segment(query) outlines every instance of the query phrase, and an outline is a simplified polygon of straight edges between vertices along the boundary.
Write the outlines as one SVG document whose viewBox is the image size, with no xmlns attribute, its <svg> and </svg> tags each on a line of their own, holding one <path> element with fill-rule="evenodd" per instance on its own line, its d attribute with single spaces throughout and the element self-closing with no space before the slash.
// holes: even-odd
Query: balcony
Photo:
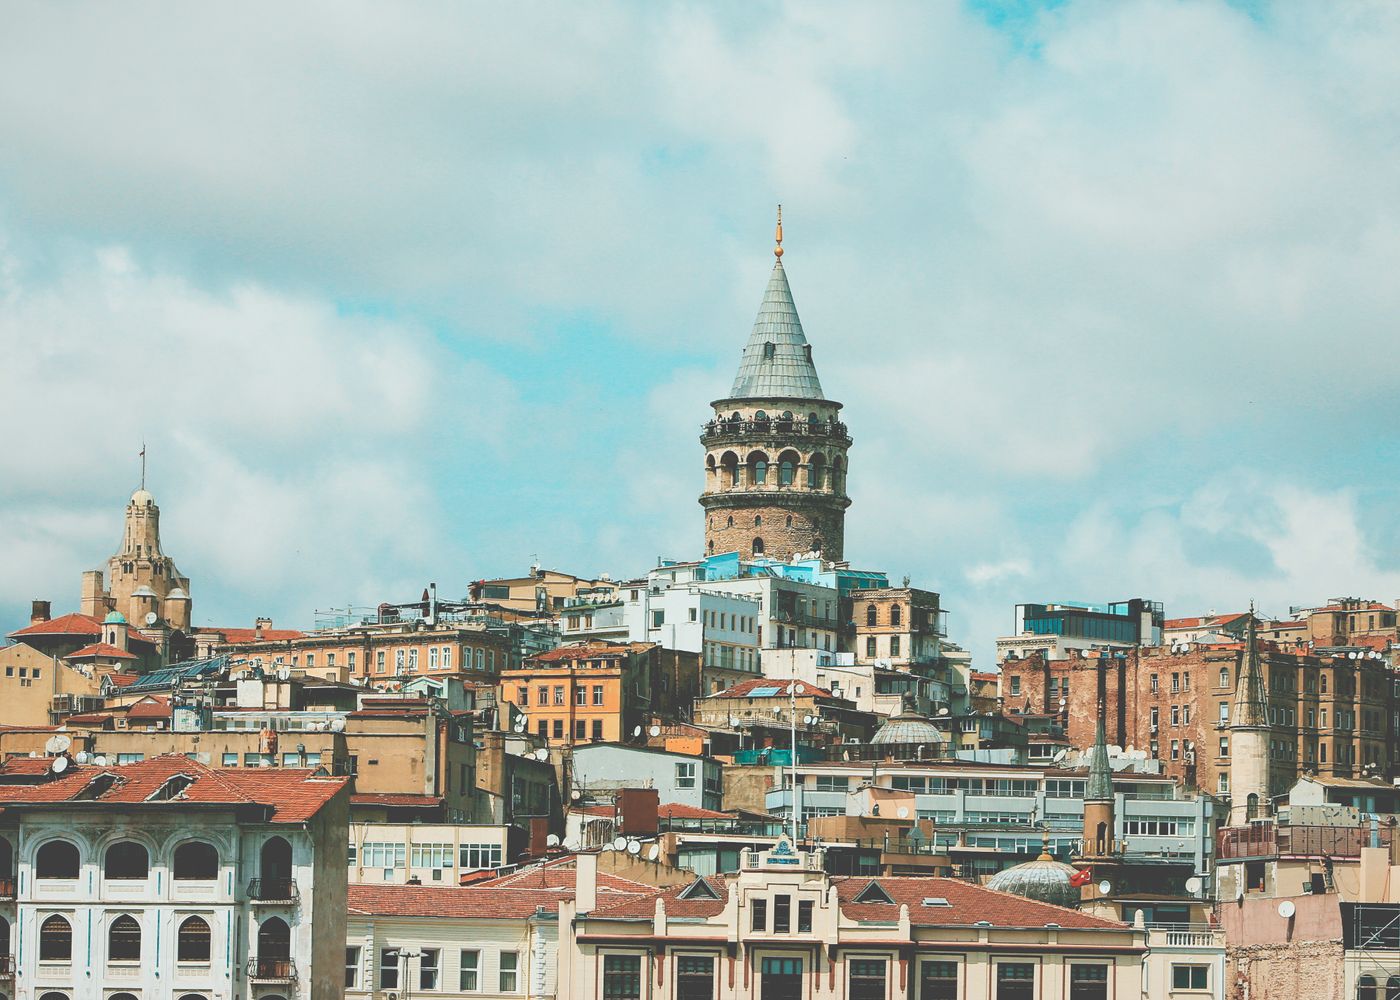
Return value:
<svg viewBox="0 0 1400 1000">
<path fill-rule="evenodd" d="M 812 423 L 805 420 L 773 418 L 759 421 L 723 420 L 710 421 L 702 426 L 702 442 L 708 444 L 759 436 L 800 436 L 849 443 L 850 439 L 845 424 L 839 421 L 823 421 Z"/>
<path fill-rule="evenodd" d="M 0 902 L 4 902 L 13 901 L 16 897 L 16 878 L 13 876 L 4 876 L 0 878 Z"/>
<path fill-rule="evenodd" d="M 1231 827 L 1220 830 L 1217 848 L 1217 861 L 1260 859 L 1272 857 L 1359 857 L 1362 847 L 1370 846 L 1374 835 L 1378 846 L 1390 846 L 1393 836 L 1392 828 L 1383 826 L 1373 829 L 1369 827 L 1280 826 L 1272 823 L 1258 823 L 1242 827 Z"/>
<path fill-rule="evenodd" d="M 295 902 L 297 898 L 297 887 L 294 879 L 288 878 L 255 878 L 250 881 L 248 888 L 248 897 L 252 902 L 262 904 L 287 904 Z"/>
<path fill-rule="evenodd" d="M 16 973 L 16 964 L 13 956 L 3 955 L 0 958 L 0 980 L 6 980 L 13 979 Z"/>
<path fill-rule="evenodd" d="M 1225 937 L 1223 929 L 1205 924 L 1173 923 L 1147 923 L 1149 948 L 1188 948 L 1192 949 L 1211 948 L 1223 949 L 1225 945 Z"/>
<path fill-rule="evenodd" d="M 289 985 L 297 982 L 297 971 L 294 962 L 285 958 L 254 958 L 249 960 L 248 971 L 249 984 L 282 985 Z"/>
</svg>

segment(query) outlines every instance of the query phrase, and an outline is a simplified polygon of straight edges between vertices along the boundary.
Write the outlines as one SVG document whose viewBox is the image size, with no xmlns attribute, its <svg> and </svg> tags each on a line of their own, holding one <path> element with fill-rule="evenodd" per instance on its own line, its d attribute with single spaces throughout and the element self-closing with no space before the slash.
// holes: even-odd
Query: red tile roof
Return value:
<svg viewBox="0 0 1400 1000">
<path fill-rule="evenodd" d="M 100 712 L 91 712 L 66 716 L 63 720 L 65 724 L 94 725 L 103 725 L 113 719 L 113 714 Z"/>
<path fill-rule="evenodd" d="M 388 916 L 470 918 L 492 920 L 529 918 L 541 908 L 557 914 L 560 900 L 573 897 L 573 889 L 485 888 L 479 885 L 451 887 L 351 883 L 347 888 L 347 903 L 349 913 L 370 916 Z"/>
<path fill-rule="evenodd" d="M 478 883 L 477 886 L 503 889 L 567 889 L 571 895 L 576 883 L 577 870 L 574 854 L 528 866 L 515 872 Z M 655 893 L 654 887 L 600 871 L 597 877 L 600 899 L 606 893 Z"/>
<path fill-rule="evenodd" d="M 113 673 L 106 676 L 107 678 L 114 686 L 121 687 L 129 686 L 139 680 L 141 675 L 133 673 Z"/>
<path fill-rule="evenodd" d="M 72 660 L 91 658 L 124 659 L 138 659 L 136 655 L 106 643 L 95 643 L 80 649 L 63 657 L 63 659 Z"/>
<path fill-rule="evenodd" d="M 527 662 L 543 663 L 606 658 L 619 658 L 633 652 L 639 652 L 651 649 L 656 644 L 645 642 L 619 643 L 590 642 L 562 646 L 528 657 Z"/>
<path fill-rule="evenodd" d="M 441 796 L 434 796 L 422 794 L 378 793 L 353 793 L 350 800 L 352 805 L 412 806 L 417 807 L 434 807 L 441 806 L 445 799 Z"/>
<path fill-rule="evenodd" d="M 101 636 L 101 621 L 90 616 L 77 613 L 71 613 L 50 620 L 33 624 L 10 633 L 9 638 L 21 638 L 40 635 L 86 635 Z"/>
<path fill-rule="evenodd" d="M 110 804 L 143 804 L 172 777 L 183 774 L 193 779 L 176 799 L 155 804 L 161 807 L 178 808 L 180 802 L 235 805 L 254 804 L 271 807 L 270 823 L 299 823 L 309 820 L 338 793 L 348 785 L 348 778 L 320 778 L 313 770 L 285 768 L 235 769 L 214 769 L 179 754 L 168 754 L 131 764 L 113 766 L 73 765 L 62 775 L 38 784 L 0 784 L 0 807 L 8 808 L 29 803 L 59 803 L 75 801 L 99 776 L 110 775 L 115 779 L 109 788 L 84 800 Z M 37 765 L 52 767 L 52 760 L 40 758 L 15 758 L 0 765 L 0 779 L 35 773 Z"/>
<path fill-rule="evenodd" d="M 788 686 L 794 682 L 792 678 L 774 678 L 760 677 L 741 681 L 708 697 L 719 698 L 748 697 L 755 689 L 778 687 L 780 692 L 776 695 L 767 695 L 771 697 L 788 697 Z M 802 686 L 799 695 L 805 697 L 811 695 L 830 698 L 834 696 L 830 691 L 804 681 L 796 680 Z"/>
<path fill-rule="evenodd" d="M 150 695 L 128 706 L 126 714 L 127 719 L 169 719 L 173 713 L 168 697 L 157 695 Z"/>
<path fill-rule="evenodd" d="M 292 640 L 306 638 L 306 633 L 291 629 L 262 629 L 260 637 L 255 628 L 231 628 L 214 627 L 198 629 L 201 634 L 215 633 L 221 635 L 225 644 L 245 644 L 257 642 Z"/>
<path fill-rule="evenodd" d="M 733 814 L 717 811 L 680 803 L 667 803 L 659 806 L 658 812 L 659 816 L 680 819 L 734 819 Z"/>
</svg>

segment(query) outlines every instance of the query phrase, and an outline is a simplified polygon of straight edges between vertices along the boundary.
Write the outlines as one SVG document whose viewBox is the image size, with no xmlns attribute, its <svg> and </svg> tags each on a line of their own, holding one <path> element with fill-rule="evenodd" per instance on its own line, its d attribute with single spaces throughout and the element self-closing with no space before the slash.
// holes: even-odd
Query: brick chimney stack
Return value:
<svg viewBox="0 0 1400 1000">
<path fill-rule="evenodd" d="M 37 625 L 51 620 L 51 602 L 47 600 L 32 600 L 30 625 Z"/>
</svg>

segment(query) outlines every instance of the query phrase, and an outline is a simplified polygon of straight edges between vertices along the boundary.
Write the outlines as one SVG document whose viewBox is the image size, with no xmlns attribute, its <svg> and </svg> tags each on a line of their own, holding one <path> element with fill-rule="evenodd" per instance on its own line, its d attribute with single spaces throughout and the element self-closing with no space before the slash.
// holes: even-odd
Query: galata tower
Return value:
<svg viewBox="0 0 1400 1000">
<path fill-rule="evenodd" d="M 707 555 L 737 551 L 742 559 L 763 557 L 786 562 L 795 555 L 819 552 L 829 561 L 843 560 L 845 511 L 851 502 L 846 493 L 847 453 L 852 441 L 839 417 L 842 404 L 825 398 L 783 267 L 781 207 L 776 232 L 775 263 L 729 395 L 712 403 L 714 413 L 700 437 L 706 451 L 706 482 L 700 501 L 705 511 Z"/>
</svg>

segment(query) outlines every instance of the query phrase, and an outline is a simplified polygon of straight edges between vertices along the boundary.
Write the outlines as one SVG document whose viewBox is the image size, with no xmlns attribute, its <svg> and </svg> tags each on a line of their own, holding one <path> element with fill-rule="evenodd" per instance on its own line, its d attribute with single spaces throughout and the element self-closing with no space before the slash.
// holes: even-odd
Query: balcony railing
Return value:
<svg viewBox="0 0 1400 1000">
<path fill-rule="evenodd" d="M 297 887 L 294 879 L 288 878 L 255 878 L 250 881 L 248 888 L 248 895 L 250 900 L 260 903 L 286 903 L 294 901 L 297 897 Z"/>
<path fill-rule="evenodd" d="M 1363 847 L 1371 846 L 1373 835 L 1378 846 L 1390 846 L 1393 836 L 1392 827 L 1332 827 L 1287 825 L 1281 826 L 1271 823 L 1257 823 L 1242 827 L 1229 827 L 1219 831 L 1217 859 L 1221 861 L 1281 856 L 1336 857 L 1359 857 Z"/>
<path fill-rule="evenodd" d="M 702 439 L 707 441 L 721 439 L 773 434 L 792 435 L 839 440 L 849 440 L 847 426 L 841 421 L 823 421 L 812 423 L 805 420 L 773 418 L 761 421 L 727 420 L 710 421 L 702 426 Z"/>
<path fill-rule="evenodd" d="M 297 981 L 297 971 L 294 962 L 285 958 L 265 958 L 257 957 L 249 960 L 248 972 L 249 982 L 257 984 L 289 984 Z"/>
<path fill-rule="evenodd" d="M 9 901 L 16 898 L 16 880 L 14 876 L 4 876 L 0 878 L 0 901 Z"/>
<path fill-rule="evenodd" d="M 0 955 L 0 980 L 13 978 L 16 973 L 15 959 L 11 956 L 5 955 Z"/>
</svg>

